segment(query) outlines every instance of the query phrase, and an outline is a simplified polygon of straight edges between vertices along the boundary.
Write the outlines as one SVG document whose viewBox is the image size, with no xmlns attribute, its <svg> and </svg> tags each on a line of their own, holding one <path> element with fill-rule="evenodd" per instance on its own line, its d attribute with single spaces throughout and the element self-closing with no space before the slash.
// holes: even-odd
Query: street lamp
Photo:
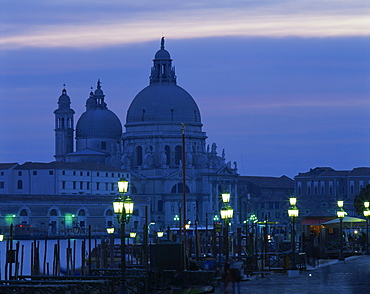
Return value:
<svg viewBox="0 0 370 294">
<path fill-rule="evenodd" d="M 366 219 L 366 249 L 364 254 L 366 255 L 370 255 L 369 248 L 369 235 L 368 237 L 369 231 L 368 229 L 369 225 L 369 221 L 368 221 L 370 214 L 370 208 L 369 210 L 370 203 L 369 201 L 365 201 L 364 204 L 365 209 L 364 210 L 364 215 Z"/>
<path fill-rule="evenodd" d="M 121 241 L 121 266 L 120 289 L 120 294 L 124 294 L 128 293 L 127 290 L 127 285 L 125 271 L 126 273 L 126 259 L 125 236 L 125 225 L 128 223 L 133 212 L 134 203 L 128 195 L 125 200 L 125 194 L 128 189 L 128 181 L 122 177 L 118 182 L 118 188 L 120 195 L 113 202 L 114 213 L 117 215 L 118 222 L 121 224 L 121 235 L 120 233 Z"/>
<path fill-rule="evenodd" d="M 115 229 L 112 225 L 111 227 L 107 227 L 106 229 L 108 234 L 110 235 L 114 233 Z"/>
<path fill-rule="evenodd" d="M 292 223 L 292 263 L 290 268 L 291 270 L 295 270 L 297 269 L 295 255 L 295 218 L 298 217 L 299 213 L 299 211 L 297 207 L 296 208 L 296 203 L 297 199 L 294 197 L 292 197 L 289 199 L 290 203 L 290 207 L 288 210 L 288 214 L 291 219 Z"/>
<path fill-rule="evenodd" d="M 229 258 L 229 231 L 228 233 L 230 220 L 233 216 L 233 211 L 232 207 L 228 204 L 224 204 L 226 205 L 222 207 L 220 211 L 221 219 L 223 219 L 225 224 L 225 234 L 226 256 L 226 260 L 230 259 Z"/>
<path fill-rule="evenodd" d="M 225 192 L 221 194 L 223 203 L 229 203 L 230 201 L 230 193 L 226 192 Z"/>
<path fill-rule="evenodd" d="M 185 225 L 185 229 L 188 230 L 190 229 L 191 222 L 189 219 Z"/>
<path fill-rule="evenodd" d="M 343 222 L 343 218 L 346 214 L 347 213 L 343 210 L 344 202 L 344 201 L 339 200 L 337 203 L 339 209 L 337 212 L 337 216 L 340 220 L 340 253 L 338 259 L 338 261 L 344 261 L 345 259 L 343 256 L 343 228 L 342 230 Z"/>
</svg>

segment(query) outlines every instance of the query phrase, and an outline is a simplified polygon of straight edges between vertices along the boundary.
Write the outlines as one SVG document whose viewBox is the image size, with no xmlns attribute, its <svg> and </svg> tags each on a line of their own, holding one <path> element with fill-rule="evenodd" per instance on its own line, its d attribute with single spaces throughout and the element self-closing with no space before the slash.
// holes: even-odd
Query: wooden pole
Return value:
<svg viewBox="0 0 370 294">
<path fill-rule="evenodd" d="M 185 142 L 185 126 L 182 122 L 182 171 L 183 191 L 183 224 L 184 244 L 184 267 L 186 270 L 186 262 L 187 250 L 186 229 L 186 163 Z"/>
</svg>

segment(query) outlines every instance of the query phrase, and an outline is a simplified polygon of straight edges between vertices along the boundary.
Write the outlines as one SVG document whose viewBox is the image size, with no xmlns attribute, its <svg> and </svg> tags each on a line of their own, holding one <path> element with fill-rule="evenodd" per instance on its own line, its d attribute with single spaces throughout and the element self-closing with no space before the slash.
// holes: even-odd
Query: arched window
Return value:
<svg viewBox="0 0 370 294">
<path fill-rule="evenodd" d="M 21 210 L 19 215 L 22 216 L 28 216 L 28 213 L 26 209 L 23 209 Z"/>
<path fill-rule="evenodd" d="M 17 189 L 23 189 L 23 181 L 22 180 L 18 180 L 17 185 Z"/>
<path fill-rule="evenodd" d="M 85 216 L 86 214 L 85 210 L 83 209 L 82 209 L 78 212 L 78 216 Z"/>
<path fill-rule="evenodd" d="M 174 185 L 171 190 L 171 193 L 183 193 L 183 183 L 179 183 L 175 185 Z M 186 186 L 186 193 L 190 193 L 190 190 L 188 186 Z"/>
<path fill-rule="evenodd" d="M 166 145 L 165 148 L 166 164 L 166 165 L 170 165 L 170 155 L 171 149 L 170 151 L 170 146 Z"/>
<path fill-rule="evenodd" d="M 106 211 L 106 216 L 113 216 L 113 211 L 110 209 Z"/>
<path fill-rule="evenodd" d="M 52 209 L 49 214 L 51 215 L 49 216 L 58 216 L 58 211 L 56 209 Z"/>
<path fill-rule="evenodd" d="M 137 165 L 140 165 L 138 166 L 142 165 L 143 159 L 142 151 L 142 147 L 141 146 L 137 146 L 136 149 L 136 161 Z"/>
<path fill-rule="evenodd" d="M 182 157 L 182 146 L 178 145 L 175 148 L 175 165 L 180 165 L 180 164 Z"/>
<path fill-rule="evenodd" d="M 163 202 L 164 201 L 160 200 L 158 202 L 158 211 L 161 212 L 163 211 Z"/>
</svg>

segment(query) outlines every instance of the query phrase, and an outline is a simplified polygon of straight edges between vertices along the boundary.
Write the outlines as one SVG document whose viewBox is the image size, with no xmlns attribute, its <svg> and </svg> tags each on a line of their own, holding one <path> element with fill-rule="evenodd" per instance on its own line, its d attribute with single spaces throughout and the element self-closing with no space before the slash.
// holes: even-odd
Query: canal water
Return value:
<svg viewBox="0 0 370 294">
<path fill-rule="evenodd" d="M 18 273 L 24 275 L 31 275 L 31 267 L 32 245 L 35 240 L 13 240 L 13 249 L 16 250 L 16 242 L 20 242 L 18 255 L 19 267 Z M 36 240 L 39 247 L 39 255 L 40 271 L 42 275 L 44 272 L 44 264 L 49 265 L 49 273 L 52 274 L 53 268 L 53 263 L 55 259 L 54 254 L 54 247 L 58 242 L 58 240 Z M 83 258 L 87 258 L 89 253 L 89 240 L 85 239 L 85 251 L 84 256 L 82 256 L 82 244 L 84 239 L 70 239 L 70 248 L 72 248 L 72 256 L 76 269 L 80 268 L 82 265 Z M 68 239 L 59 239 L 60 249 L 60 269 L 67 269 L 67 257 Z M 5 279 L 6 251 L 7 242 L 5 240 L 0 243 L 0 279 Z M 91 249 L 92 249 L 101 243 L 101 239 L 91 239 Z M 121 239 L 115 239 L 115 244 L 119 244 Z M 24 248 L 23 259 L 22 258 L 22 247 Z M 14 262 L 12 266 L 14 271 L 15 266 Z M 47 273 L 47 266 L 45 268 L 45 273 Z"/>
</svg>

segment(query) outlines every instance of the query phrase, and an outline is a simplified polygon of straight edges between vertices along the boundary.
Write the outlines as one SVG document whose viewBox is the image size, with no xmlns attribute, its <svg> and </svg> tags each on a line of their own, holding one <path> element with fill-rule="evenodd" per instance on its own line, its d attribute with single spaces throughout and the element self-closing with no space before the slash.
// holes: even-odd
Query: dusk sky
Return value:
<svg viewBox="0 0 370 294">
<path fill-rule="evenodd" d="M 269 176 L 293 176 L 319 166 L 328 166 L 341 171 L 370 165 L 370 0 L 303 0 L 281 1 L 271 0 L 153 1 L 145 0 L 127 1 L 117 0 L 95 1 L 16 1 L 0 0 L 0 162 L 49 162 L 54 160 L 54 111 L 64 83 L 72 102 L 71 107 L 76 111 L 75 124 L 83 112 L 91 88 L 100 78 L 108 107 L 116 114 L 124 125 L 128 107 L 137 93 L 149 84 L 150 67 L 163 35 L 176 68 L 177 83 L 191 94 L 199 106 L 202 115 L 203 129 L 208 135 L 207 144 L 217 143 L 219 154 L 224 148 L 227 161 L 237 161 L 240 175 Z"/>
</svg>

